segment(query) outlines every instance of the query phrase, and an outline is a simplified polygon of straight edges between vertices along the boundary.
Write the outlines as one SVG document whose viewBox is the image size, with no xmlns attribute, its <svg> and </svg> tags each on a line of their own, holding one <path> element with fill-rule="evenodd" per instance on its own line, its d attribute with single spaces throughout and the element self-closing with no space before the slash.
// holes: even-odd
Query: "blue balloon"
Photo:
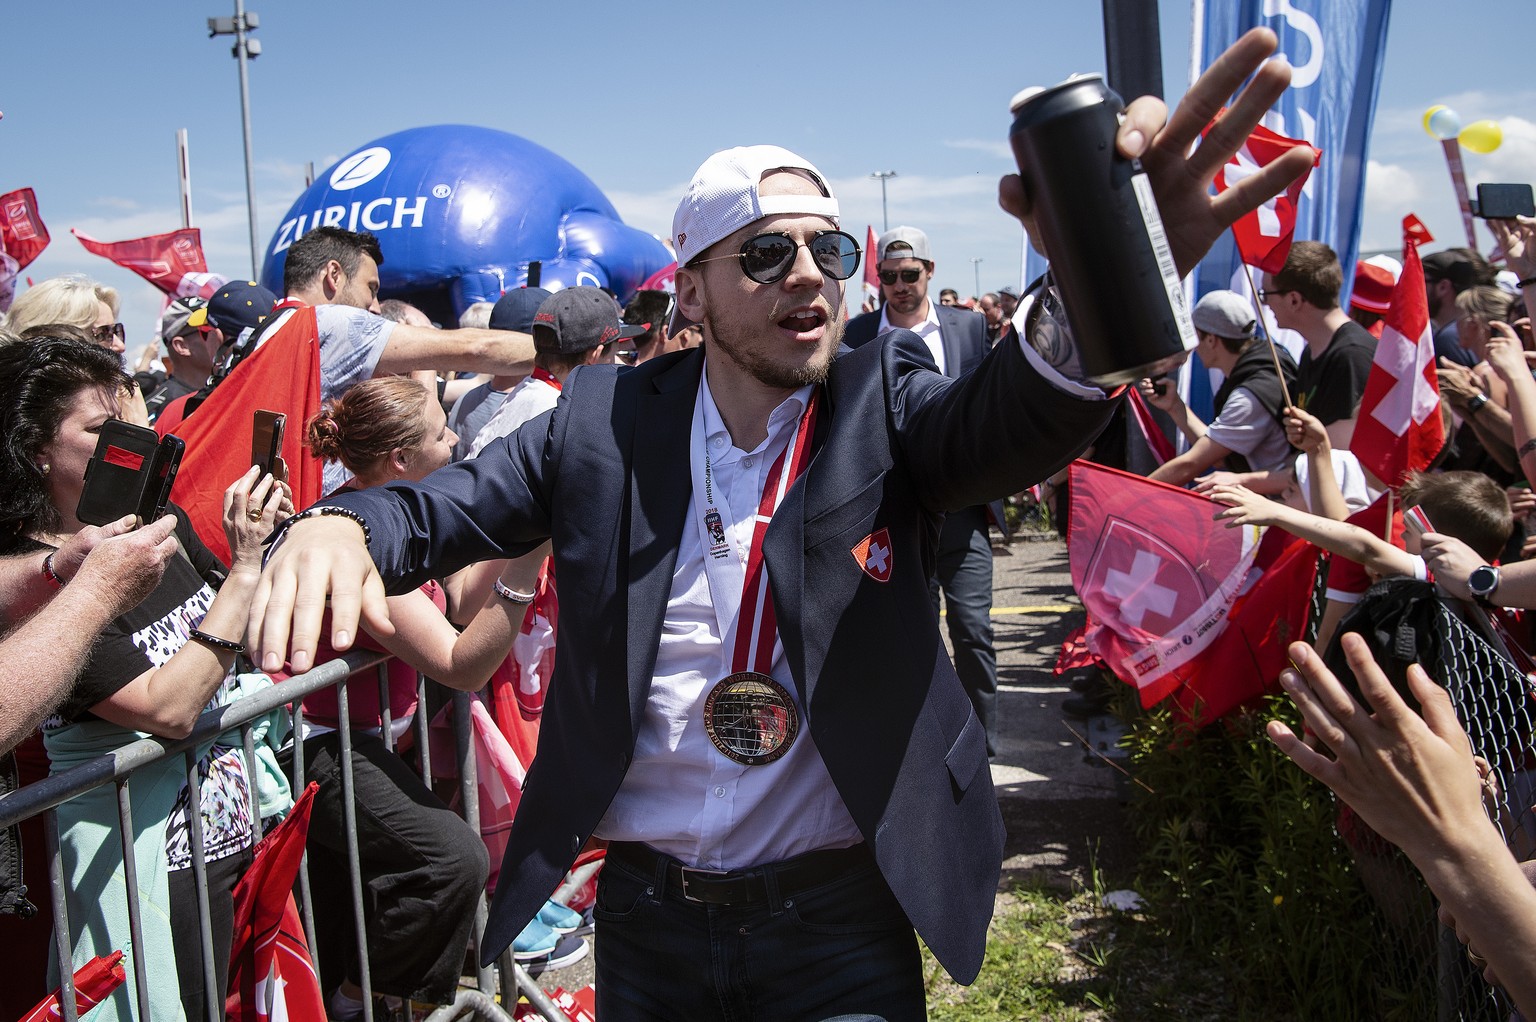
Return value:
<svg viewBox="0 0 1536 1022">
<path fill-rule="evenodd" d="M 504 131 L 464 125 L 441 125 L 404 130 L 361 146 L 324 172 L 293 204 L 269 243 L 262 273 L 262 284 L 280 294 L 287 248 L 309 231 L 323 224 L 376 234 L 383 252 L 380 297 L 410 300 L 438 322 L 453 320 L 474 301 L 495 301 L 504 290 L 526 284 L 530 261 L 541 263 L 540 285 L 550 290 L 579 285 L 605 287 L 626 302 L 645 278 L 672 262 L 671 252 L 654 236 L 624 224 L 602 191 L 575 166 L 542 146 Z"/>
</svg>

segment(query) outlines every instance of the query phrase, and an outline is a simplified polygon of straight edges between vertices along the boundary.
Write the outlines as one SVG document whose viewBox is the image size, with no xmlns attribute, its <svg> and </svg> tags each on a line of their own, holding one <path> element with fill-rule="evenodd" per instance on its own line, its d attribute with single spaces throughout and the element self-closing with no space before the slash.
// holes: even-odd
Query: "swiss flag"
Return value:
<svg viewBox="0 0 1536 1022">
<path fill-rule="evenodd" d="M 850 552 L 865 574 L 879 582 L 884 583 L 890 580 L 893 563 L 893 553 L 887 528 L 883 528 L 866 537 L 853 547 Z"/>
<path fill-rule="evenodd" d="M 136 273 L 168 295 L 175 296 L 201 295 L 209 275 L 198 228 L 184 228 L 170 233 L 116 242 L 102 242 L 71 228 L 72 233 L 87 250 Z"/>
<path fill-rule="evenodd" d="M 1234 222 L 1232 229 L 1238 250 L 1245 263 L 1270 273 L 1278 273 L 1283 269 L 1294 235 L 1298 198 L 1310 174 L 1310 170 L 1289 185 L 1287 189 Z M 1304 141 L 1286 137 L 1260 125 L 1254 128 L 1247 141 L 1216 174 L 1214 181 L 1218 194 L 1235 185 L 1295 148 L 1304 147 L 1313 152 L 1313 167 L 1318 165 L 1323 152 Z M 1202 134 L 1210 132 L 1214 120 Z"/>
<path fill-rule="evenodd" d="M 1199 494 L 1079 460 L 1071 466 L 1072 507 L 1068 547 L 1074 586 L 1089 614 L 1088 646 L 1120 677 L 1138 688 L 1144 707 L 1158 702 L 1191 676 L 1194 660 L 1216 640 L 1226 627 L 1227 613 L 1245 581 L 1255 554 L 1258 531 L 1252 528 L 1228 529 L 1213 519 L 1217 505 Z"/>
<path fill-rule="evenodd" d="M 871 224 L 867 229 L 867 236 L 864 254 L 864 260 L 862 284 L 864 300 L 878 300 L 880 293 L 877 265 L 877 239 Z"/>
<path fill-rule="evenodd" d="M 1434 349 L 1423 273 L 1417 245 L 1424 234 L 1415 217 L 1404 219 L 1404 268 L 1393 290 L 1362 400 L 1350 448 L 1364 467 L 1393 489 L 1400 487 L 1410 472 L 1425 469 L 1438 454 L 1446 441 L 1441 418 Z"/>
</svg>

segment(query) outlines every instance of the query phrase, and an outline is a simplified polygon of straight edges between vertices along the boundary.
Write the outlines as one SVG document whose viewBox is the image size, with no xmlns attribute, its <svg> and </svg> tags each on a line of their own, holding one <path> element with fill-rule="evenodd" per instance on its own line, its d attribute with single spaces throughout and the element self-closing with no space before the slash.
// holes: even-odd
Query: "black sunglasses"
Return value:
<svg viewBox="0 0 1536 1022">
<path fill-rule="evenodd" d="M 743 272 L 748 278 L 758 283 L 771 284 L 783 279 L 790 271 L 801 243 L 788 235 L 780 233 L 765 233 L 743 241 L 737 256 L 718 256 L 694 260 L 690 265 L 722 259 L 738 258 Z M 806 247 L 822 274 L 835 280 L 847 280 L 857 271 L 860 253 L 856 238 L 839 231 L 821 231 L 815 233 Z"/>
<path fill-rule="evenodd" d="M 879 278 L 882 284 L 889 286 L 895 284 L 899 276 L 903 282 L 910 285 L 917 283 L 924 271 L 919 268 L 909 268 L 900 270 L 879 270 Z"/>
<path fill-rule="evenodd" d="M 124 341 L 126 337 L 126 331 L 123 323 L 119 322 L 110 325 L 95 327 L 90 330 L 91 335 L 98 345 L 109 345 L 114 337 L 120 341 Z"/>
</svg>

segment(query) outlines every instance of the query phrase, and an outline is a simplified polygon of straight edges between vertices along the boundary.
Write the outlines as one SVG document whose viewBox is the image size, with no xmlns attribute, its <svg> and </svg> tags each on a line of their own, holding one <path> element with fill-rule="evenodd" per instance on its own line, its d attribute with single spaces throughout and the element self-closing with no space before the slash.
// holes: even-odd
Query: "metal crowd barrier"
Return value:
<svg viewBox="0 0 1536 1022">
<path fill-rule="evenodd" d="M 187 815 L 200 926 L 208 1019 L 224 1018 L 216 978 L 201 821 L 197 746 L 228 730 L 239 728 L 247 768 L 253 843 L 261 839 L 261 827 L 256 794 L 257 768 L 251 722 L 291 703 L 294 746 L 292 787 L 295 798 L 305 789 L 301 698 L 336 685 L 338 721 L 350 720 L 346 679 L 371 669 L 378 673 L 382 741 L 393 752 L 388 699 L 387 654 L 350 652 L 263 691 L 203 714 L 188 737 L 175 741 L 159 738 L 141 739 L 60 774 L 50 776 L 0 798 L 0 831 L 43 812 L 54 934 L 61 975 L 61 1013 L 63 1022 L 78 1022 L 70 962 L 72 958 L 56 807 L 72 798 L 109 784 L 115 784 L 131 938 L 136 949 L 143 946 L 129 783 L 134 771 L 179 755 L 184 758 L 189 792 Z M 564 1022 L 566 1016 L 507 950 L 493 968 L 477 967 L 476 989 L 458 989 L 454 1002 L 432 1011 L 426 1022 L 448 1022 L 470 1013 L 489 1022 L 512 1022 L 511 1006 L 521 994 L 546 1021 Z M 364 1022 L 375 1022 L 357 838 L 351 731 L 341 727 L 339 735 L 352 914 L 358 949 Z M 452 692 L 455 743 L 463 814 L 470 829 L 479 834 L 479 803 L 475 758 L 471 752 L 470 693 Z M 424 784 L 432 785 L 427 713 L 427 682 L 419 674 L 415 728 Z M 300 913 L 317 975 L 319 967 L 307 851 L 299 872 Z M 132 958 L 139 1020 L 151 1020 L 145 961 L 137 953 Z M 486 899 L 481 895 L 471 936 L 477 952 L 487 918 Z M 494 997 L 505 992 L 502 1005 Z"/>
</svg>

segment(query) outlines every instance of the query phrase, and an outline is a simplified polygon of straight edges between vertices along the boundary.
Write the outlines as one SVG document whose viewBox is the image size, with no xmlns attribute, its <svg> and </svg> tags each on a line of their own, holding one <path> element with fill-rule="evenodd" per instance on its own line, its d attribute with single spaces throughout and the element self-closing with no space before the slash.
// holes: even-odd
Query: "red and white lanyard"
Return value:
<svg viewBox="0 0 1536 1022">
<path fill-rule="evenodd" d="M 745 561 L 738 608 L 733 622 L 720 598 L 734 580 L 729 569 L 741 564 L 739 557 L 712 537 L 710 518 L 722 529 L 731 519 L 724 495 L 715 493 L 703 411 L 704 394 L 702 385 L 695 418 L 693 450 L 703 455 L 694 457 L 694 502 L 706 574 L 715 597 L 715 610 L 724 642 L 735 625 L 730 674 L 748 670 L 769 675 L 779 647 L 777 624 L 762 552 L 768 526 L 791 485 L 804 472 L 810 461 L 810 442 L 814 433 L 819 401 L 819 389 L 813 389 L 794 434 L 769 468 L 753 522 L 752 534 Z"/>
<path fill-rule="evenodd" d="M 530 378 L 543 382 L 550 386 L 558 392 L 562 390 L 562 384 L 560 380 L 555 377 L 545 368 L 536 366 L 530 374 Z"/>
</svg>

